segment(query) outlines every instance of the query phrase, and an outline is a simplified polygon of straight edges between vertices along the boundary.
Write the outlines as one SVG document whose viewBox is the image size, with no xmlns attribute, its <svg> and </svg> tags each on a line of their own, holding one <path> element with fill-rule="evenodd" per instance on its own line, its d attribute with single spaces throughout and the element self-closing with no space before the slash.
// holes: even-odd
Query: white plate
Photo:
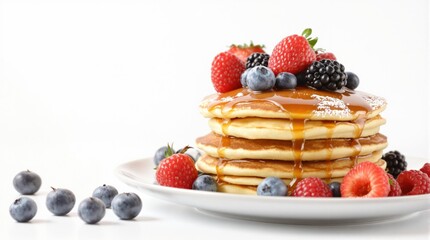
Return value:
<svg viewBox="0 0 430 240">
<path fill-rule="evenodd" d="M 413 214 L 422 211 L 430 209 L 430 194 L 423 195 L 379 198 L 368 199 L 322 198 L 269 197 L 198 191 L 165 187 L 154 184 L 155 178 L 154 165 L 151 158 L 128 162 L 117 167 L 115 173 L 123 182 L 157 198 L 171 202 L 196 208 L 202 212 L 211 214 L 257 221 L 274 222 L 282 222 L 296 224 L 345 224 L 389 220 Z"/>
</svg>

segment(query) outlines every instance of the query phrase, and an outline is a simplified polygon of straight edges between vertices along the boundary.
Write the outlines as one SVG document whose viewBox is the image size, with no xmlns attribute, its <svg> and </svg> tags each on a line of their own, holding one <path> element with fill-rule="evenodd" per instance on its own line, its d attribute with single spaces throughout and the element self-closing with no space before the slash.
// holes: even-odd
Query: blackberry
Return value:
<svg viewBox="0 0 430 240">
<path fill-rule="evenodd" d="M 387 165 L 387 171 L 395 178 L 403 171 L 407 169 L 407 163 L 404 156 L 398 151 L 390 151 L 386 153 L 381 157 L 386 161 Z"/>
<path fill-rule="evenodd" d="M 270 56 L 269 54 L 263 53 L 253 53 L 247 58 L 246 65 L 246 69 L 255 67 L 256 66 L 263 66 L 268 67 L 268 63 Z"/>
<path fill-rule="evenodd" d="M 346 85 L 347 81 L 347 76 L 345 72 L 345 67 L 337 61 L 333 60 L 324 59 L 322 60 L 313 62 L 311 66 L 308 67 L 305 74 L 305 84 L 309 87 L 314 88 L 319 90 L 321 89 L 325 90 L 334 91 L 342 88 Z"/>
</svg>

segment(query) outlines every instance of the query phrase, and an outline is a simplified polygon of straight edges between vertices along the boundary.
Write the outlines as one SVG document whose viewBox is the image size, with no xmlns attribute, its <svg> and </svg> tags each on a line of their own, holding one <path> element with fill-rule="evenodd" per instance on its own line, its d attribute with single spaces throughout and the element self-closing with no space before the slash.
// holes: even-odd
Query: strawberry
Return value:
<svg viewBox="0 0 430 240">
<path fill-rule="evenodd" d="M 430 193 L 430 178 L 424 173 L 420 171 L 416 170 L 409 170 L 401 172 L 398 176 L 397 180 L 402 190 L 402 195 L 413 195 L 426 194 Z"/>
<path fill-rule="evenodd" d="M 191 157 L 183 153 L 190 147 L 185 147 L 180 153 L 174 154 L 164 159 L 160 162 L 156 171 L 156 179 L 159 184 L 163 186 L 167 186 L 171 187 L 180 188 L 191 189 L 194 182 L 198 176 L 198 172 L 195 167 L 194 162 Z"/>
<path fill-rule="evenodd" d="M 398 182 L 396 180 L 391 174 L 387 173 L 388 178 L 389 176 L 390 191 L 388 195 L 389 196 L 400 196 L 402 195 L 402 191 L 400 186 Z"/>
<path fill-rule="evenodd" d="M 327 184 L 320 179 L 321 178 L 311 177 L 307 177 L 309 178 L 305 178 L 299 182 L 293 191 L 291 195 L 291 196 L 300 197 L 332 197 L 332 192 Z"/>
<path fill-rule="evenodd" d="M 231 45 L 229 50 L 226 52 L 229 52 L 233 54 L 237 57 L 243 62 L 246 63 L 248 56 L 249 56 L 253 53 L 257 52 L 258 53 L 265 53 L 264 49 L 263 51 L 264 45 L 254 45 L 252 41 L 251 42 L 250 44 L 236 45 L 235 44 Z"/>
<path fill-rule="evenodd" d="M 430 163 L 425 163 L 421 169 L 419 170 L 425 173 L 430 177 Z"/>
<path fill-rule="evenodd" d="M 245 65 L 241 60 L 231 53 L 227 52 L 222 52 L 215 57 L 212 63 L 211 74 L 211 79 L 213 84 L 216 91 L 222 93 L 230 91 L 236 89 L 240 88 L 242 86 L 240 80 L 241 75 L 245 70 Z"/>
<path fill-rule="evenodd" d="M 317 51 L 316 57 L 316 61 L 319 61 L 324 59 L 335 60 L 336 60 L 336 58 L 334 54 L 329 52 L 322 52 L 318 53 Z"/>
<path fill-rule="evenodd" d="M 353 167 L 344 177 L 341 186 L 341 197 L 361 197 L 365 198 L 380 197 L 387 197 L 390 191 L 389 179 L 386 173 L 382 168 L 375 164 L 371 162 L 362 162 Z"/>
<path fill-rule="evenodd" d="M 268 66 L 272 69 L 276 76 L 279 72 L 289 72 L 293 74 L 299 73 L 306 69 L 312 62 L 316 60 L 316 55 L 313 47 L 317 41 L 317 37 L 313 39 L 309 37 L 311 33 L 311 29 L 305 29 L 302 34 L 304 36 L 294 35 L 288 36 L 279 42 L 275 47 L 269 60 Z"/>
</svg>

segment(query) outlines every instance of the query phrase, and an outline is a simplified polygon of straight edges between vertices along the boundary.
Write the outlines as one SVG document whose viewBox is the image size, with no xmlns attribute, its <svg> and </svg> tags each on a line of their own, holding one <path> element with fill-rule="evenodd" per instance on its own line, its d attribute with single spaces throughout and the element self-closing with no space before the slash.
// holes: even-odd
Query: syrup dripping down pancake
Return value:
<svg viewBox="0 0 430 240">
<path fill-rule="evenodd" d="M 264 178 L 270 176 L 289 179 L 294 178 L 294 161 L 263 160 L 259 159 L 234 160 L 218 159 L 205 154 L 196 161 L 196 168 L 200 171 L 205 173 L 219 175 L 224 180 L 223 176 L 227 176 L 260 177 Z M 337 159 L 329 161 L 324 160 L 318 161 L 308 161 L 302 163 L 302 170 L 301 177 L 337 178 L 345 176 L 348 171 L 356 164 L 362 162 L 367 161 L 376 163 L 381 160 L 382 151 L 377 151 L 368 155 L 362 156 L 358 156 L 356 159 L 346 158 Z"/>
<path fill-rule="evenodd" d="M 332 92 L 316 90 L 304 87 L 297 87 L 296 89 L 290 90 L 274 91 L 256 92 L 242 88 L 229 92 L 221 94 L 214 94 L 207 97 L 202 101 L 199 107 L 201 112 L 204 117 L 212 118 L 214 117 L 226 119 L 251 117 L 268 118 L 300 119 L 315 120 L 326 120 L 349 121 L 357 119 L 361 117 L 368 119 L 372 118 L 376 116 L 385 109 L 386 105 L 385 99 L 368 93 L 346 89 L 336 92 Z"/>
<path fill-rule="evenodd" d="M 204 136 L 197 138 L 196 142 L 196 146 L 212 157 L 218 157 L 230 159 L 261 159 L 278 160 L 293 161 L 298 159 L 297 153 L 299 153 L 299 161 L 317 161 L 322 159 L 329 160 L 360 155 L 366 155 L 384 149 L 387 145 L 387 140 L 385 136 L 379 133 L 369 137 L 354 139 L 329 139 L 311 140 L 301 141 L 300 152 L 295 149 L 295 140 L 291 141 L 281 140 L 259 139 L 252 140 L 243 138 L 225 137 L 212 132 Z"/>
<path fill-rule="evenodd" d="M 292 121 L 288 119 L 258 118 L 243 118 L 227 119 L 213 118 L 209 120 L 209 125 L 212 131 L 220 135 L 251 139 L 263 139 L 286 140 L 292 140 L 295 136 Z M 338 138 L 354 138 L 371 136 L 379 132 L 380 125 L 386 124 L 384 119 L 378 115 L 361 123 L 354 122 L 332 121 L 305 121 L 303 132 L 304 139 L 315 139 Z"/>
</svg>

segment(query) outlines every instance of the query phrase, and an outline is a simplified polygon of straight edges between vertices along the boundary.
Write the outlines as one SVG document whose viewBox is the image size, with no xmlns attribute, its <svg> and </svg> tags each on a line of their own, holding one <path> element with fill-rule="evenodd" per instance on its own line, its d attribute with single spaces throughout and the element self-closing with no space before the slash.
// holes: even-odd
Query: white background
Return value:
<svg viewBox="0 0 430 240">
<path fill-rule="evenodd" d="M 0 225 L 13 226 L 6 237 L 16 236 L 22 230 L 8 217 L 7 208 L 17 195 L 11 184 L 13 176 L 21 170 L 30 169 L 40 174 L 44 181 L 39 198 L 43 204 L 43 196 L 51 185 L 72 188 L 80 199 L 89 195 L 95 187 L 106 182 L 121 184 L 111 173 L 116 166 L 127 161 L 152 155 L 159 146 L 171 141 L 177 146 L 194 143 L 195 138 L 208 132 L 207 121 L 199 115 L 197 107 L 203 97 L 214 92 L 210 79 L 210 67 L 213 57 L 233 43 L 255 42 L 265 44 L 269 54 L 277 42 L 288 35 L 299 33 L 305 28 L 312 27 L 315 35 L 320 39 L 317 45 L 334 53 L 347 69 L 359 75 L 361 82 L 359 89 L 385 97 L 389 104 L 383 115 L 388 122 L 380 131 L 389 137 L 389 150 L 397 149 L 408 156 L 429 158 L 429 113 L 430 107 L 429 86 L 429 4 L 426 0 L 302 1 L 194 1 L 190 0 L 172 1 L 163 0 L 155 1 L 108 0 L 42 1 L 1 1 L 0 124 L 1 195 L 0 200 Z M 155 218 L 166 217 L 160 210 L 167 206 L 179 212 L 188 210 L 155 202 L 144 206 Z M 264 230 L 257 227 L 255 234 L 265 236 Z M 46 233 L 38 236 L 42 239 L 50 235 Z M 91 237 L 84 231 L 80 237 Z M 118 185 L 125 190 L 132 190 L 123 185 Z M 42 210 L 40 216 L 50 215 Z M 48 229 L 42 221 L 43 229 Z"/>
</svg>

